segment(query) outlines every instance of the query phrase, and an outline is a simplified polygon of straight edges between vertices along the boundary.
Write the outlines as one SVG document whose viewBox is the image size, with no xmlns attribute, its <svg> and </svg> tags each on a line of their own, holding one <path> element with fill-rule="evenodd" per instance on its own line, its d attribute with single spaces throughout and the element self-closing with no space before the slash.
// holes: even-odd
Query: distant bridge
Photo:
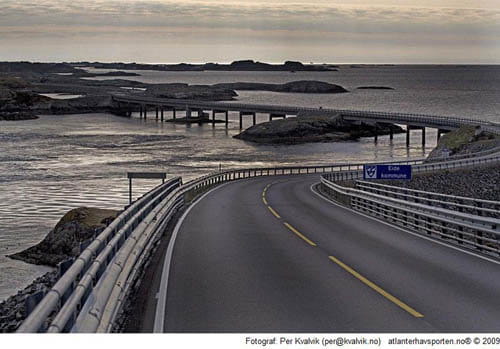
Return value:
<svg viewBox="0 0 500 349">
<path fill-rule="evenodd" d="M 218 114 L 224 114 L 226 127 L 229 121 L 228 116 L 229 112 L 239 112 L 239 127 L 243 129 L 243 118 L 247 116 L 252 117 L 252 125 L 256 124 L 256 113 L 269 114 L 269 122 L 276 118 L 285 118 L 289 116 L 299 116 L 304 113 L 319 113 L 323 115 L 340 115 L 346 120 L 356 122 L 365 122 L 377 125 L 390 124 L 406 125 L 406 145 L 410 146 L 410 131 L 417 129 L 422 131 L 422 144 L 425 144 L 426 135 L 425 128 L 433 128 L 437 129 L 438 140 L 442 134 L 465 125 L 481 126 L 494 132 L 495 124 L 477 119 L 418 114 L 369 111 L 305 107 L 224 102 L 217 102 L 194 100 L 167 99 L 120 94 L 116 94 L 112 96 L 119 109 L 124 109 L 126 115 L 130 117 L 133 111 L 138 111 L 141 117 L 147 118 L 148 110 L 154 110 L 156 119 L 164 122 L 165 112 L 171 111 L 173 119 L 177 119 L 177 111 L 183 111 L 187 119 L 191 118 L 195 112 L 198 117 L 210 117 L 214 125 Z M 390 139 L 394 138 L 391 131 Z M 374 138 L 377 139 L 377 133 Z"/>
</svg>

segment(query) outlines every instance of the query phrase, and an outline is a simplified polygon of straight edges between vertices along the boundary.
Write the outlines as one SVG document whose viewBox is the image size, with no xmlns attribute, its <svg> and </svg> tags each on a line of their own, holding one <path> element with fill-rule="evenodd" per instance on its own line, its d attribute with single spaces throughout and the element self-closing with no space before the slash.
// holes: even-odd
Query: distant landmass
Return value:
<svg viewBox="0 0 500 349">
<path fill-rule="evenodd" d="M 130 63 L 123 63 L 119 62 L 113 63 L 89 62 L 73 62 L 70 66 L 81 67 L 91 67 L 105 69 L 134 70 L 178 71 L 289 71 L 293 72 L 298 71 L 336 71 L 337 66 L 325 64 L 320 65 L 310 64 L 306 65 L 300 62 L 294 61 L 287 61 L 282 64 L 272 64 L 249 60 L 241 60 L 226 64 L 213 63 L 197 64 L 182 63 L 176 64 L 152 64 Z"/>
</svg>

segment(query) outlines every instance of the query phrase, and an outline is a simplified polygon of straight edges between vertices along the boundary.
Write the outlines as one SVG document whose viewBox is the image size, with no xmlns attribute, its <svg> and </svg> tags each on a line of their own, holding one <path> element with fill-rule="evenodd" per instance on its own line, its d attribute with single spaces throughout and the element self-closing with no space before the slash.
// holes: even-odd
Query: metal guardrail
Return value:
<svg viewBox="0 0 500 349">
<path fill-rule="evenodd" d="M 390 197 L 398 198 L 413 202 L 422 203 L 427 205 L 445 208 L 482 216 L 500 217 L 500 201 L 483 200 L 474 198 L 451 195 L 405 188 L 399 186 L 389 185 L 373 182 L 356 180 L 355 188 L 368 192 L 384 195 Z"/>
<path fill-rule="evenodd" d="M 134 229 L 147 214 L 166 196 L 173 190 L 182 184 L 181 178 L 175 178 L 154 189 L 132 204 L 117 217 L 104 231 L 100 233 L 78 257 L 20 326 L 17 332 L 34 332 L 45 331 L 48 327 L 48 320 L 61 312 L 67 311 L 69 306 L 73 310 L 80 308 L 87 299 L 93 286 L 97 283 L 117 252 Z M 68 330 L 68 326 L 64 325 L 60 330 Z M 71 303 L 66 304 L 70 296 L 72 299 Z M 70 312 L 69 320 L 75 314 Z"/>
<path fill-rule="evenodd" d="M 416 232 L 431 236 L 485 253 L 500 255 L 500 202 L 476 199 L 415 190 L 358 180 L 363 177 L 362 172 L 358 170 L 337 172 L 322 175 L 321 180 L 322 187 L 333 199 L 341 204 Z M 419 173 L 452 168 L 472 166 L 500 161 L 500 153 L 478 158 L 454 160 L 439 163 L 421 164 L 413 166 L 414 172 Z M 345 186 L 346 181 L 355 181 L 355 188 Z"/>
<path fill-rule="evenodd" d="M 479 216 L 448 209 L 412 202 L 339 185 L 322 177 L 321 181 L 324 190 L 338 202 L 346 206 L 403 227 L 412 231 L 437 238 L 466 247 L 476 249 L 481 252 L 495 253 L 496 257 L 500 255 L 500 219 L 491 217 Z"/>
<path fill-rule="evenodd" d="M 476 158 L 470 158 L 455 160 L 451 156 L 448 161 L 444 161 L 435 163 L 412 163 L 415 165 L 412 169 L 414 173 L 432 172 L 432 171 L 448 169 L 468 167 L 478 165 L 497 162 L 500 161 L 500 153 L 496 153 L 489 156 L 485 156 Z M 342 181 L 363 179 L 362 166 L 360 166 L 350 171 L 343 171 L 333 172 L 325 176 L 326 179 L 336 182 Z M 406 162 L 399 162 L 402 164 L 412 164 L 410 160 Z"/>
</svg>

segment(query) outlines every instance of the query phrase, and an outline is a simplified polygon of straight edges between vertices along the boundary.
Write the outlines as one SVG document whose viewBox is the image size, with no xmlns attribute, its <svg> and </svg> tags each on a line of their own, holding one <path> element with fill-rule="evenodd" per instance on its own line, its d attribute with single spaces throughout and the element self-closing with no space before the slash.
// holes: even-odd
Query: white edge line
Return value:
<svg viewBox="0 0 500 349">
<path fill-rule="evenodd" d="M 153 329 L 153 333 L 164 333 L 164 322 L 165 318 L 168 284 L 169 277 L 175 242 L 179 231 L 185 219 L 191 210 L 205 197 L 212 192 L 232 182 L 227 182 L 210 190 L 204 194 L 193 203 L 191 204 L 178 221 L 174 229 L 167 248 L 163 267 L 159 290 L 157 294 L 157 302 Z"/>
<path fill-rule="evenodd" d="M 440 245 L 463 253 L 485 260 L 495 264 L 500 265 L 500 261 L 495 260 L 482 255 L 477 254 L 473 252 L 459 248 L 443 242 L 406 230 L 399 226 L 391 224 L 378 218 L 374 217 L 347 207 L 341 205 L 330 199 L 325 197 L 312 188 L 320 182 L 310 185 L 310 190 L 316 195 L 328 202 L 337 206 L 344 209 L 363 216 L 377 221 L 381 223 L 401 231 L 414 236 Z"/>
</svg>

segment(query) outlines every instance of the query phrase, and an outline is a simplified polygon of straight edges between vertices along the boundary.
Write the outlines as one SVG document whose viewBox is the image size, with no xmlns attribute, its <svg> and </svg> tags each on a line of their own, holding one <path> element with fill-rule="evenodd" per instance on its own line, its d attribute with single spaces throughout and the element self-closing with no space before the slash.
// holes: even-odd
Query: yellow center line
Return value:
<svg viewBox="0 0 500 349">
<path fill-rule="evenodd" d="M 341 267 L 362 282 L 384 297 L 389 300 L 415 317 L 422 318 L 425 316 L 403 302 L 389 293 L 384 290 L 357 272 L 353 269 L 336 258 L 332 256 L 328 258 Z"/>
<path fill-rule="evenodd" d="M 281 217 L 272 207 L 268 205 L 267 207 L 276 218 L 281 219 Z"/>
<path fill-rule="evenodd" d="M 294 233 L 309 244 L 309 245 L 313 246 L 317 246 L 316 243 L 315 243 L 302 234 L 296 229 L 288 223 L 286 222 L 284 222 L 284 225 Z"/>
</svg>

